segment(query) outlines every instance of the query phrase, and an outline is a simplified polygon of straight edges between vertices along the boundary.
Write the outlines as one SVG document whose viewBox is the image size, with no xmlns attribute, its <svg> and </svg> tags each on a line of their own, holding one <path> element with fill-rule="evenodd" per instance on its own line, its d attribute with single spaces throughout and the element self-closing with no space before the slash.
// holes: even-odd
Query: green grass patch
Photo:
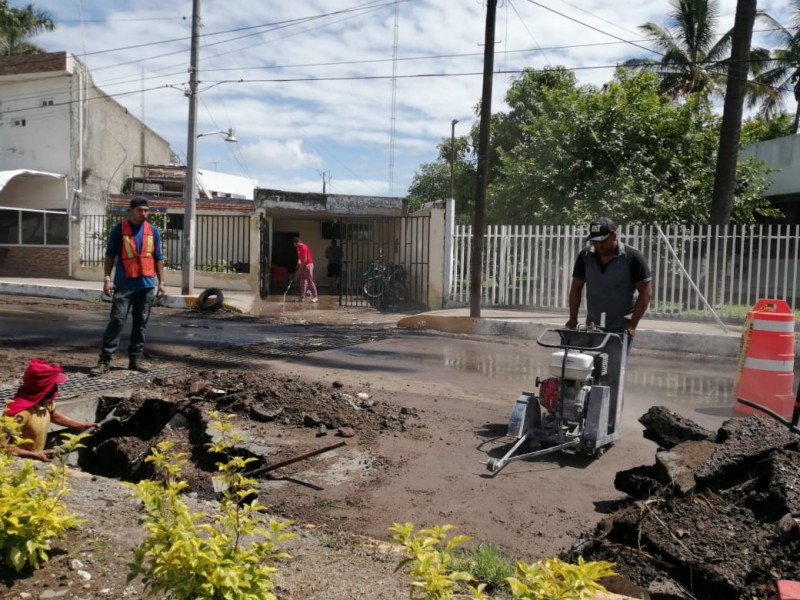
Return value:
<svg viewBox="0 0 800 600">
<path fill-rule="evenodd" d="M 493 544 L 485 542 L 481 542 L 468 549 L 461 549 L 454 554 L 453 569 L 459 571 L 465 571 L 470 573 L 479 581 L 486 584 L 486 591 L 491 592 L 509 588 L 506 578 L 515 574 L 516 559 L 505 555 Z"/>
</svg>

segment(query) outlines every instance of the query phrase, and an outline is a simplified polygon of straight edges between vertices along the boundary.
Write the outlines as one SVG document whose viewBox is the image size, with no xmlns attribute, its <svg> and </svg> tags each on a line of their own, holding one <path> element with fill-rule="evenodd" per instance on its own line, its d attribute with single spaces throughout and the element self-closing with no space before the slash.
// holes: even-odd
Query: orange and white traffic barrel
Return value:
<svg viewBox="0 0 800 600">
<path fill-rule="evenodd" d="M 766 408 L 787 419 L 791 417 L 796 399 L 793 392 L 794 368 L 795 322 L 794 313 L 785 301 L 774 299 L 760 299 L 748 314 L 742 334 L 739 362 L 739 368 L 734 389 L 734 409 L 739 415 L 764 414 L 757 410 L 738 402 L 736 398 L 743 398 Z"/>
</svg>

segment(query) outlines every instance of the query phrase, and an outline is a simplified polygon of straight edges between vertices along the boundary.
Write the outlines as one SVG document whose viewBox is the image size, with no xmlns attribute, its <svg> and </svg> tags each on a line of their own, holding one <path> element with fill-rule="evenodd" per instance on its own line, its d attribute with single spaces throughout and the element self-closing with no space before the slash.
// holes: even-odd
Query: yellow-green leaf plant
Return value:
<svg viewBox="0 0 800 600">
<path fill-rule="evenodd" d="M 604 561 L 586 562 L 580 556 L 577 565 L 563 562 L 556 558 L 546 559 L 540 562 L 529 564 L 517 562 L 517 577 L 507 578 L 514 600 L 590 600 L 598 593 L 606 590 L 596 581 L 601 578 L 615 575 L 613 564 Z"/>
<path fill-rule="evenodd" d="M 412 577 L 410 599 L 415 600 L 447 600 L 458 597 L 468 597 L 478 600 L 490 599 L 484 592 L 484 584 L 473 586 L 468 584 L 474 581 L 474 577 L 466 571 L 457 571 L 452 569 L 455 548 L 469 540 L 468 536 L 454 535 L 447 540 L 448 533 L 456 527 L 451 525 L 437 526 L 427 529 L 421 529 L 416 534 L 412 523 L 394 523 L 390 529 L 394 534 L 392 539 L 402 545 L 405 556 L 396 569 L 403 570 Z M 466 590 L 466 594 L 461 590 L 462 586 Z"/>
<path fill-rule="evenodd" d="M 253 499 L 256 491 L 250 487 L 254 482 L 241 475 L 241 470 L 249 461 L 238 456 L 217 465 L 227 483 L 217 514 L 192 513 L 182 495 L 188 484 L 180 479 L 181 468 L 187 461 L 186 453 L 172 453 L 174 443 L 162 442 L 156 446 L 146 460 L 152 463 L 163 477 L 163 481 L 145 480 L 131 486 L 144 505 L 146 537 L 135 550 L 128 577 L 128 582 L 141 575 L 146 590 L 151 594 L 166 593 L 174 600 L 275 600 L 273 575 L 277 572 L 274 562 L 291 557 L 279 548 L 280 543 L 295 536 L 285 531 L 292 523 L 269 518 L 266 527 L 262 523 L 266 507 Z M 213 452 L 224 453 L 236 439 L 230 424 L 232 417 L 213 413 L 214 427 L 220 435 L 209 447 Z"/>
<path fill-rule="evenodd" d="M 17 573 L 28 567 L 39 569 L 49 558 L 48 553 L 51 549 L 51 542 L 56 539 L 62 539 L 68 529 L 78 525 L 83 521 L 76 515 L 69 512 L 63 502 L 64 496 L 68 493 L 66 467 L 64 459 L 68 453 L 81 447 L 79 435 L 70 435 L 61 447 L 62 451 L 53 462 L 42 469 L 37 461 L 17 457 L 10 452 L 9 447 L 28 441 L 21 438 L 19 424 L 12 418 L 0 416 L 0 566 L 9 567 Z"/>
</svg>

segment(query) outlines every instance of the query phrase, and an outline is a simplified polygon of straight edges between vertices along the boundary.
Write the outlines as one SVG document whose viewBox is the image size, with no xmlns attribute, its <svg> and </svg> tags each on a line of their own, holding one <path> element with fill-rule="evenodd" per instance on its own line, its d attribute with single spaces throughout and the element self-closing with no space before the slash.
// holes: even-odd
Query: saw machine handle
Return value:
<svg viewBox="0 0 800 600">
<path fill-rule="evenodd" d="M 583 351 L 596 351 L 605 348 L 611 339 L 618 339 L 622 344 L 624 333 L 605 332 L 597 331 L 581 331 L 572 329 L 560 328 L 547 328 L 537 339 L 537 344 L 543 347 L 554 348 L 565 348 Z M 594 336 L 598 337 L 602 334 L 603 338 L 601 344 L 590 346 L 575 345 L 568 343 L 567 339 L 571 336 Z M 551 343 L 543 341 L 546 335 L 556 332 L 560 338 L 560 343 Z"/>
</svg>

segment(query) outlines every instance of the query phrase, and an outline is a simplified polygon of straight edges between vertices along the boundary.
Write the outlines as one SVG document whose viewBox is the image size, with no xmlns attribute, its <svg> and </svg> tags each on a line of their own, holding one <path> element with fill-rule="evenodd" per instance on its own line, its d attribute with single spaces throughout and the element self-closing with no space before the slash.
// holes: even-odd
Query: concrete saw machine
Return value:
<svg viewBox="0 0 800 600">
<path fill-rule="evenodd" d="M 487 469 L 495 474 L 511 462 L 562 451 L 599 457 L 619 438 L 620 431 L 628 340 L 627 334 L 608 332 L 598 328 L 588 327 L 579 329 L 549 328 L 536 339 L 540 346 L 557 349 L 550 355 L 549 378 L 536 378 L 537 393 L 525 392 L 516 400 L 508 425 L 507 436 L 518 439 L 512 448 L 500 459 L 492 458 L 487 461 Z M 525 444 L 529 452 L 516 454 Z"/>
</svg>

